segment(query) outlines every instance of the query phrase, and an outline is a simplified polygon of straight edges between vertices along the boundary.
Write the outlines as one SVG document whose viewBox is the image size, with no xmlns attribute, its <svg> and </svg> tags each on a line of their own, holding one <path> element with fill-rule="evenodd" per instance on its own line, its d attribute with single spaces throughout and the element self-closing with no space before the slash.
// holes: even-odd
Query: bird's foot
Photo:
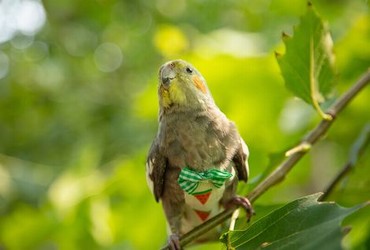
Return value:
<svg viewBox="0 0 370 250">
<path fill-rule="evenodd" d="M 229 209 L 233 207 L 238 206 L 242 207 L 246 212 L 247 216 L 247 221 L 249 222 L 251 218 L 255 213 L 253 208 L 250 202 L 247 198 L 239 196 L 235 196 L 228 201 L 225 207 L 227 209 Z"/>
<path fill-rule="evenodd" d="M 181 250 L 181 247 L 179 237 L 177 234 L 172 234 L 169 236 L 168 243 L 169 249 L 174 250 Z"/>
</svg>

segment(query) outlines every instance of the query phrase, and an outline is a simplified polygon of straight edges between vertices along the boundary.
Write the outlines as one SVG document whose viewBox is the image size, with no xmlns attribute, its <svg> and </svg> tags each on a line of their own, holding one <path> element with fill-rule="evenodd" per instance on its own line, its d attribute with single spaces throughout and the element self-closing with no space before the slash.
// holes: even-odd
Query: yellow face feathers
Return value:
<svg viewBox="0 0 370 250">
<path fill-rule="evenodd" d="M 185 93 L 181 90 L 178 83 L 175 82 L 178 81 L 174 79 L 171 84 L 167 89 L 161 86 L 160 87 L 160 94 L 159 92 L 161 99 L 161 105 L 166 108 L 170 107 L 173 103 L 180 104 L 180 105 L 185 104 L 187 100 L 186 99 Z"/>
<path fill-rule="evenodd" d="M 159 89 L 158 91 L 161 107 L 168 108 L 174 105 L 186 107 L 196 107 L 207 102 L 212 101 L 212 98 L 208 92 L 207 86 L 205 81 L 201 74 L 190 64 L 182 60 L 176 60 L 165 63 L 159 70 Z"/>
</svg>

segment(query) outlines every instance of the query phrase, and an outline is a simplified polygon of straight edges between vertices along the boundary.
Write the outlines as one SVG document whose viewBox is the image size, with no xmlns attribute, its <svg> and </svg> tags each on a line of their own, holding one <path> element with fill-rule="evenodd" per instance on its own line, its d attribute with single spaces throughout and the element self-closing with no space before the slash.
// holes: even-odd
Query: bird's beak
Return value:
<svg viewBox="0 0 370 250">
<path fill-rule="evenodd" d="M 165 64 L 160 68 L 159 77 L 161 84 L 166 88 L 168 88 L 170 84 L 171 80 L 172 80 L 176 77 L 175 66 L 173 62 L 170 62 Z"/>
</svg>

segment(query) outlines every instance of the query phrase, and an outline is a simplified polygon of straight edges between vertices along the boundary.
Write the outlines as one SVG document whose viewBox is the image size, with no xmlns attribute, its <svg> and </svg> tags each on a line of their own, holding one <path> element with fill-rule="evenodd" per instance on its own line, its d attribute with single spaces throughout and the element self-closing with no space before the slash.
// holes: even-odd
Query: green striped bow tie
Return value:
<svg viewBox="0 0 370 250">
<path fill-rule="evenodd" d="M 197 172 L 193 170 L 188 167 L 186 167 L 181 170 L 178 180 L 178 182 L 181 188 L 189 194 L 193 194 L 195 190 L 196 190 L 198 186 L 200 181 L 205 180 L 207 180 L 211 182 L 216 188 L 220 188 L 224 183 L 227 180 L 231 177 L 232 177 L 232 174 L 226 171 L 219 170 L 214 168 L 201 172 Z"/>
</svg>

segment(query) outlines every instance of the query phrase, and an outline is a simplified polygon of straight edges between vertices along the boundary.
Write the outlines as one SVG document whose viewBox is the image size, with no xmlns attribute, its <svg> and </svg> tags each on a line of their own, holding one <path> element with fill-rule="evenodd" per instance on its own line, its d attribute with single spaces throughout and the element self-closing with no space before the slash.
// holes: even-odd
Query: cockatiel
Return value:
<svg viewBox="0 0 370 250">
<path fill-rule="evenodd" d="M 190 64 L 182 60 L 175 60 L 166 63 L 160 67 L 158 92 L 159 100 L 159 127 L 157 135 L 152 144 L 147 158 L 146 169 L 148 184 L 154 195 L 157 202 L 161 200 L 167 221 L 169 230 L 169 244 L 172 249 L 180 249 L 179 237 L 218 213 L 224 208 L 228 208 L 234 205 L 240 205 L 246 209 L 249 218 L 252 213 L 252 207 L 248 199 L 235 195 L 238 180 L 247 181 L 249 172 L 247 159 L 249 154 L 247 146 L 239 134 L 235 125 L 220 110 L 216 105 L 202 75 Z M 208 240 L 212 232 L 205 236 L 203 240 Z"/>
</svg>

